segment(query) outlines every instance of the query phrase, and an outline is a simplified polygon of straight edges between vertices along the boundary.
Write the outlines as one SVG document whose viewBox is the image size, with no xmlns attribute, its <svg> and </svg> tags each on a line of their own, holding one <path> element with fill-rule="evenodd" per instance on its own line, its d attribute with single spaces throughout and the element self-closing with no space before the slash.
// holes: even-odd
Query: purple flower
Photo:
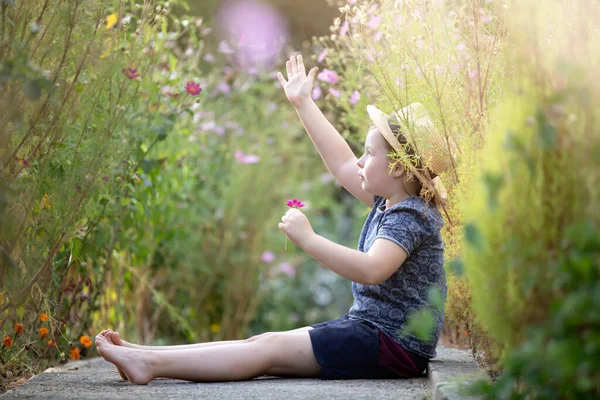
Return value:
<svg viewBox="0 0 600 400">
<path fill-rule="evenodd" d="M 357 103 L 360 99 L 360 94 L 359 92 L 355 90 L 352 94 L 350 98 L 350 103 L 353 105 Z"/>
<path fill-rule="evenodd" d="M 223 94 L 227 95 L 231 93 L 231 89 L 230 85 L 223 81 L 220 81 L 217 85 L 216 87 L 217 91 L 221 92 Z"/>
<path fill-rule="evenodd" d="M 329 88 L 328 92 L 334 97 L 337 98 L 339 98 L 341 95 L 339 91 L 333 88 Z"/>
<path fill-rule="evenodd" d="M 342 25 L 341 24 L 339 35 L 341 37 L 345 35 L 348 31 L 349 25 L 349 23 L 346 19 Z"/>
<path fill-rule="evenodd" d="M 333 71 L 325 68 L 318 74 L 317 78 L 322 81 L 333 84 L 338 83 L 339 79 L 338 75 Z"/>
<path fill-rule="evenodd" d="M 127 77 L 127 78 L 131 80 L 136 78 L 141 76 L 139 75 L 141 74 L 137 74 L 137 69 L 127 68 L 123 68 L 122 71 Z"/>
<path fill-rule="evenodd" d="M 215 62 L 216 60 L 216 58 L 210 53 L 206 53 L 204 57 L 203 56 L 204 61 L 211 63 Z"/>
<path fill-rule="evenodd" d="M 368 26 L 374 29 L 378 27 L 381 21 L 381 16 L 377 15 L 375 15 L 371 17 L 368 23 Z"/>
<path fill-rule="evenodd" d="M 282 262 L 284 263 L 279 264 L 278 269 L 279 267 L 279 271 L 285 274 L 290 277 L 294 277 L 296 273 L 296 268 L 291 264 L 287 262 Z"/>
<path fill-rule="evenodd" d="M 322 89 L 319 87 L 315 87 L 312 92 L 312 99 L 316 101 L 317 100 L 321 97 L 322 93 Z"/>
<path fill-rule="evenodd" d="M 320 63 L 325 59 L 327 54 L 327 50 L 325 48 L 319 55 L 317 59 L 318 62 Z"/>
<path fill-rule="evenodd" d="M 399 87 L 403 87 L 403 83 L 400 77 L 399 77 L 397 78 L 396 79 L 396 85 Z"/>
<path fill-rule="evenodd" d="M 261 259 L 263 262 L 270 263 L 275 260 L 275 255 L 273 252 L 269 251 L 265 251 L 261 256 Z"/>
<path fill-rule="evenodd" d="M 194 83 L 190 81 L 191 82 L 187 82 L 185 89 L 189 94 L 195 96 L 199 95 L 202 90 L 199 84 Z"/>
</svg>

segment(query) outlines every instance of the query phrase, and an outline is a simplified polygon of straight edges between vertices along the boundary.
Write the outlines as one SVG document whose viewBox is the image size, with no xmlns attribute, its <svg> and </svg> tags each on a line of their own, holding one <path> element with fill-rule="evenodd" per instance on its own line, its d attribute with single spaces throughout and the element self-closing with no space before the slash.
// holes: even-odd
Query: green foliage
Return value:
<svg viewBox="0 0 600 400">
<path fill-rule="evenodd" d="M 567 228 L 561 242 L 557 259 L 546 266 L 553 278 L 551 285 L 554 291 L 565 295 L 551 299 L 549 306 L 548 319 L 525 328 L 526 339 L 507 356 L 504 362 L 504 373 L 494 384 L 487 382 L 479 382 L 472 387 L 472 393 L 485 395 L 487 399 L 515 399 L 523 397 L 541 399 L 592 399 L 600 397 L 600 312 L 600 231 L 596 225 L 588 221 L 576 224 Z"/>
</svg>

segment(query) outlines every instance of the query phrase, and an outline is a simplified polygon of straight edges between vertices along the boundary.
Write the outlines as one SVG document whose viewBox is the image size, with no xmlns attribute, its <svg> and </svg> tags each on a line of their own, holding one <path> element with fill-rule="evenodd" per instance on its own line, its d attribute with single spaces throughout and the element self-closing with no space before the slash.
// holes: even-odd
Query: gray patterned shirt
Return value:
<svg viewBox="0 0 600 400">
<path fill-rule="evenodd" d="M 435 207 L 429 206 L 421 197 L 411 197 L 386 209 L 385 204 L 386 199 L 379 196 L 374 196 L 375 203 L 365 222 L 359 238 L 358 251 L 367 252 L 377 238 L 385 238 L 401 246 L 409 255 L 402 265 L 385 281 L 377 285 L 364 285 L 353 282 L 352 287 L 354 302 L 348 313 L 351 318 L 366 320 L 378 327 L 404 348 L 414 353 L 427 358 L 433 358 L 437 355 L 435 350 L 443 324 L 444 314 L 434 311 L 437 321 L 431 343 L 425 343 L 411 334 L 403 337 L 399 331 L 407 321 L 409 314 L 428 305 L 428 289 L 436 285 L 442 292 L 443 300 L 447 295 L 447 290 L 444 266 L 444 245 L 441 238 L 440 231 L 444 223 L 443 217 Z"/>
</svg>

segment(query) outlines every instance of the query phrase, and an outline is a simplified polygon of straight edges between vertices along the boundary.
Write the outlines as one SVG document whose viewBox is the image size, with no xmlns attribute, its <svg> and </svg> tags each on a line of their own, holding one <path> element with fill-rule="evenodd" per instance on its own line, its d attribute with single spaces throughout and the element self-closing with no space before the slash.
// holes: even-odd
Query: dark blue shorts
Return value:
<svg viewBox="0 0 600 400">
<path fill-rule="evenodd" d="M 415 354 L 404 349 L 386 334 L 374 325 L 366 321 L 350 319 L 348 315 L 344 314 L 338 319 L 311 325 L 314 329 L 308 331 L 316 359 L 322 369 L 321 374 L 321 379 L 387 379 L 412 378 L 421 376 L 426 369 L 429 359 Z"/>
</svg>

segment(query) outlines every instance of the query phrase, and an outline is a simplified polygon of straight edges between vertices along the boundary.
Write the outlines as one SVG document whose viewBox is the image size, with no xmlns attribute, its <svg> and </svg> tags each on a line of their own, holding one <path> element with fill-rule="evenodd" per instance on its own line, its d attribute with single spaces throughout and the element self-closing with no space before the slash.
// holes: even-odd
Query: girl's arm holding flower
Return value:
<svg viewBox="0 0 600 400">
<path fill-rule="evenodd" d="M 284 231 L 289 238 L 321 264 L 341 276 L 354 282 L 366 285 L 376 285 L 388 279 L 402 264 L 408 256 L 405 250 L 396 244 L 388 240 L 379 238 L 375 240 L 368 253 L 363 252 L 337 244 L 315 233 L 307 217 L 299 209 L 290 209 L 282 218 L 279 228 Z"/>
</svg>

